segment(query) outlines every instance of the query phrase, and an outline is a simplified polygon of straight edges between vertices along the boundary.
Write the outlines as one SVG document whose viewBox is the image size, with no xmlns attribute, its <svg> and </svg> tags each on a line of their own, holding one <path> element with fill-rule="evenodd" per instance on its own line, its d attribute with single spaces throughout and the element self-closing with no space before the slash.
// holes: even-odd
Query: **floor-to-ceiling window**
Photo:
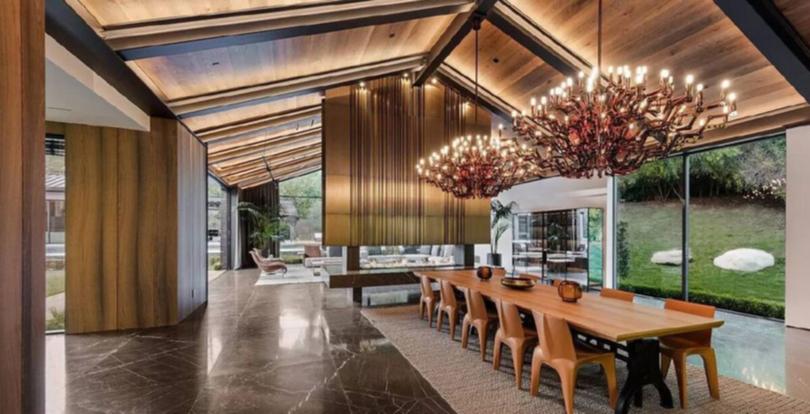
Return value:
<svg viewBox="0 0 810 414">
<path fill-rule="evenodd" d="M 66 185 L 65 162 L 65 141 L 63 136 L 49 135 L 45 137 L 46 155 L 46 174 L 45 178 L 46 196 L 46 289 L 46 331 L 64 330 L 65 314 L 65 191 Z"/>
<path fill-rule="evenodd" d="M 227 192 L 224 186 L 210 175 L 208 178 L 207 219 L 207 247 L 209 278 L 214 278 L 227 268 L 227 247 L 225 241 L 225 237 L 228 233 L 228 207 Z"/>
<path fill-rule="evenodd" d="M 689 152 L 667 159 L 647 163 L 637 172 L 617 179 L 616 238 L 616 281 L 619 288 L 659 297 L 681 297 L 689 300 L 747 313 L 779 318 L 784 316 L 785 170 L 785 142 L 784 135 L 737 144 Z"/>
<path fill-rule="evenodd" d="M 617 181 L 616 236 L 616 272 L 618 288 L 656 296 L 679 297 L 682 283 L 682 255 L 681 251 L 682 239 L 682 214 L 684 197 L 682 176 L 683 164 L 680 157 L 646 163 L 641 169 L 627 176 L 619 177 Z"/>
<path fill-rule="evenodd" d="M 322 240 L 322 189 L 321 170 L 292 179 L 279 182 L 280 213 L 289 226 L 289 231 L 286 235 L 286 239 L 281 242 L 280 256 L 286 263 L 301 263 L 307 246 L 311 250 L 316 247 L 319 251 Z"/>
</svg>

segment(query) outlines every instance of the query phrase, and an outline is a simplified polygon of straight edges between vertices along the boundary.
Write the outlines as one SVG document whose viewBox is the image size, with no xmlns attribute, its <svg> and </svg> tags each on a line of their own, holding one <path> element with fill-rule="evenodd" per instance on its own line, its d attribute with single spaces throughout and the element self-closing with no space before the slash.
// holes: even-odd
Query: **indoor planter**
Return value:
<svg viewBox="0 0 810 414">
<path fill-rule="evenodd" d="M 489 265 L 502 267 L 502 257 L 498 250 L 498 244 L 502 236 L 512 226 L 512 218 L 514 214 L 514 210 L 518 207 L 517 203 L 511 202 L 505 205 L 498 200 L 492 200 L 491 205 L 491 230 L 492 234 L 491 239 L 491 251 L 487 256 Z"/>
</svg>

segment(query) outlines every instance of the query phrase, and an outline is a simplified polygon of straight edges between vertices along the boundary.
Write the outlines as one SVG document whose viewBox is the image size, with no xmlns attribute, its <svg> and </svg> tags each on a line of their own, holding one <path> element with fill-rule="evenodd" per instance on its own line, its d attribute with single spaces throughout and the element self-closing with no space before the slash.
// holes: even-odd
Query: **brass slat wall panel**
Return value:
<svg viewBox="0 0 810 414">
<path fill-rule="evenodd" d="M 324 241 L 328 245 L 471 244 L 489 242 L 489 212 L 487 200 L 459 200 L 419 181 L 414 166 L 423 155 L 443 145 L 459 134 L 488 134 L 490 127 L 490 114 L 480 110 L 476 123 L 472 105 L 465 105 L 459 94 L 440 85 L 431 85 L 424 88 L 411 88 L 410 83 L 397 76 L 367 82 L 366 88 L 352 87 L 339 88 L 328 91 L 324 106 L 324 143 L 325 203 Z"/>
</svg>

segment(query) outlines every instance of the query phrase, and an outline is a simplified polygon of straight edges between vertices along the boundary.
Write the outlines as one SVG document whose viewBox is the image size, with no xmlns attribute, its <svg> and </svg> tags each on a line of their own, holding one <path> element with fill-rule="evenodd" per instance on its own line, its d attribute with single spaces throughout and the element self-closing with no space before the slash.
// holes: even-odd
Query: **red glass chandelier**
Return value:
<svg viewBox="0 0 810 414">
<path fill-rule="evenodd" d="M 609 175 L 624 175 L 636 170 L 647 160 L 662 158 L 701 138 L 706 130 L 725 126 L 730 116 L 736 115 L 736 94 L 728 92 L 729 81 L 722 81 L 718 99 L 709 102 L 704 98 L 705 86 L 697 83 L 692 75 L 685 75 L 683 88 L 676 88 L 673 76 L 665 69 L 660 72 L 660 80 L 654 89 L 647 91 L 647 66 L 640 66 L 633 71 L 627 66 L 609 67 L 606 74 L 601 74 L 602 0 L 598 6 L 598 39 L 597 66 L 587 78 L 581 71 L 576 80 L 569 78 L 538 101 L 532 97 L 529 113 L 513 113 L 513 126 L 518 136 L 536 145 L 538 157 L 534 161 L 542 167 L 556 170 L 561 176 L 575 178 Z"/>
<path fill-rule="evenodd" d="M 423 180 L 458 198 L 464 199 L 473 198 L 492 198 L 528 177 L 539 174 L 539 166 L 533 162 L 535 151 L 526 145 L 520 145 L 513 139 L 503 139 L 499 131 L 498 137 L 476 135 L 475 137 L 469 135 L 454 139 L 451 145 L 446 145 L 438 151 L 431 154 L 426 161 L 423 157 L 416 166 L 417 175 Z M 480 27 L 480 20 L 474 23 L 475 37 L 475 105 L 474 110 L 477 119 L 478 79 L 478 31 Z"/>
</svg>

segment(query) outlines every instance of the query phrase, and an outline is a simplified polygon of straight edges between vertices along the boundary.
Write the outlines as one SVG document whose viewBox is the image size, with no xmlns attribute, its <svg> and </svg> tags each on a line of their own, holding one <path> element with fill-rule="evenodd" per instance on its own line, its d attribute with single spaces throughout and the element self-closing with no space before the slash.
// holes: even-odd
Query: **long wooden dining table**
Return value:
<svg viewBox="0 0 810 414">
<path fill-rule="evenodd" d="M 434 280 L 446 280 L 457 288 L 468 288 L 479 292 L 486 297 L 505 301 L 529 311 L 535 311 L 564 319 L 577 332 L 611 343 L 614 349 L 623 349 L 627 354 L 628 377 L 622 388 L 615 413 L 627 413 L 631 399 L 637 406 L 641 406 L 643 386 L 652 384 L 659 392 L 661 407 L 673 408 L 672 394 L 661 376 L 658 337 L 662 336 L 706 330 L 719 327 L 725 322 L 711 318 L 588 294 L 575 303 L 562 302 L 555 287 L 539 284 L 527 290 L 517 290 L 501 285 L 500 280 L 503 276 L 497 274 L 488 280 L 479 280 L 474 269 L 456 270 L 415 271 L 416 276 L 423 275 Z"/>
</svg>

